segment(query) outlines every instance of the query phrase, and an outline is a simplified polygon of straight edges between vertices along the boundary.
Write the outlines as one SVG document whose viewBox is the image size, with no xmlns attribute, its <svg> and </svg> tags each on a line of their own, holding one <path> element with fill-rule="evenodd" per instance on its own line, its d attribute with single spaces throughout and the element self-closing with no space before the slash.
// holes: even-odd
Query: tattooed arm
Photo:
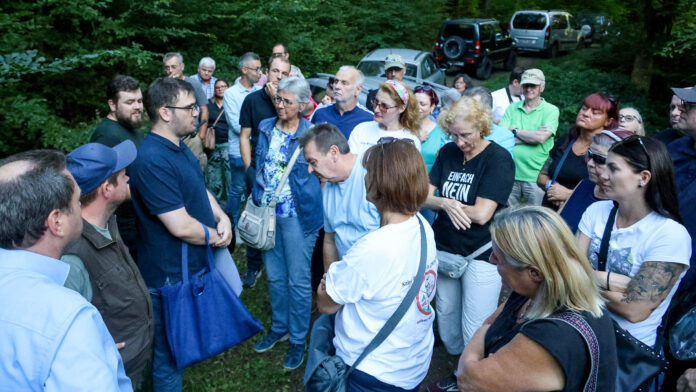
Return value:
<svg viewBox="0 0 696 392">
<path fill-rule="evenodd" d="M 624 292 L 606 291 L 604 293 L 608 308 L 615 313 L 634 323 L 647 319 L 654 309 L 658 307 L 667 296 L 683 271 L 685 265 L 669 262 L 648 261 L 643 263 L 635 276 L 631 278 Z"/>
</svg>

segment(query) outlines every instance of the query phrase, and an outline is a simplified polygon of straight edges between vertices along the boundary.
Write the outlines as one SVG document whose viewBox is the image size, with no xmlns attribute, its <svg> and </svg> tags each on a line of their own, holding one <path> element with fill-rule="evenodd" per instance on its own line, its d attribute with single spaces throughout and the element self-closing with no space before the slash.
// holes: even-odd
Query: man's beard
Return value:
<svg viewBox="0 0 696 392">
<path fill-rule="evenodd" d="M 122 117 L 118 114 L 117 113 L 116 118 L 119 124 L 120 124 L 126 128 L 134 130 L 140 127 L 142 123 L 142 112 L 140 118 L 140 119 L 136 121 L 132 121 L 130 116 L 126 117 Z"/>
</svg>

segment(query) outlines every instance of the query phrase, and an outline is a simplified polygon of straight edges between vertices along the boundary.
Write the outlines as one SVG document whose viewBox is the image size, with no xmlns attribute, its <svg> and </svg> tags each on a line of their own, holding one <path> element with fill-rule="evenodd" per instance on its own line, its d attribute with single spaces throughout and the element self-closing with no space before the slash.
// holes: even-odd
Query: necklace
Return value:
<svg viewBox="0 0 696 392">
<path fill-rule="evenodd" d="M 519 320 L 527 320 L 527 313 L 529 310 L 533 305 L 534 302 L 531 298 L 524 306 L 522 312 L 518 317 Z"/>
</svg>

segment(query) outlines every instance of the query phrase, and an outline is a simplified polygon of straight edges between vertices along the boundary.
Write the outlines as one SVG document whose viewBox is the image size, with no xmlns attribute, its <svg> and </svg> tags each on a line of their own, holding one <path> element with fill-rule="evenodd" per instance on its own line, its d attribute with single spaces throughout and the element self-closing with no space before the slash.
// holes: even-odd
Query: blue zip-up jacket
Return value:
<svg viewBox="0 0 696 392">
<path fill-rule="evenodd" d="M 301 226 L 305 235 L 318 231 L 323 226 L 323 217 L 322 198 L 320 182 L 316 176 L 308 172 L 308 164 L 304 157 L 303 153 L 300 153 L 293 167 L 288 180 Z M 271 135 L 278 118 L 274 117 L 263 120 L 259 125 L 259 136 L 256 148 L 255 164 L 257 169 L 251 195 L 255 203 L 259 205 L 265 189 L 264 176 L 264 161 L 268 152 Z M 291 139 L 289 147 L 290 154 L 295 151 L 299 142 L 299 137 L 313 124 L 301 117 L 298 129 Z"/>
</svg>

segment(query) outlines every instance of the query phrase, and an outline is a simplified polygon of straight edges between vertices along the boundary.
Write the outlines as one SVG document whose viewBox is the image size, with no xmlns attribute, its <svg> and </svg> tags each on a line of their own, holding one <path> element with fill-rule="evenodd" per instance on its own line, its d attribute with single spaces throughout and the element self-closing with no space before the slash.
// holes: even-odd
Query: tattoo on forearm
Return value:
<svg viewBox="0 0 696 392">
<path fill-rule="evenodd" d="M 641 266 L 637 274 L 633 277 L 629 283 L 623 298 L 622 302 L 626 303 L 643 301 L 656 302 L 662 298 L 670 291 L 677 280 L 682 270 L 683 266 L 679 264 L 668 262 L 645 262 Z"/>
</svg>

